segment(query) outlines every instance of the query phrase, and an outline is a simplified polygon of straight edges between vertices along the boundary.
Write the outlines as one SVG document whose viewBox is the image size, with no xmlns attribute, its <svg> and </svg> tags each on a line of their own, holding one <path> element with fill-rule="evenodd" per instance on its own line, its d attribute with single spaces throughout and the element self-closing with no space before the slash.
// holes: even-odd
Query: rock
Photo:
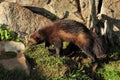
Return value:
<svg viewBox="0 0 120 80">
<path fill-rule="evenodd" d="M 116 19 L 120 19 L 120 13 L 119 15 L 120 9 L 120 5 L 119 7 L 120 1 L 118 0 L 103 0 L 103 2 L 101 10 L 101 14 L 104 14 L 112 18 Z"/>
<path fill-rule="evenodd" d="M 25 37 L 29 35 L 30 33 L 38 29 L 43 27 L 47 24 L 51 23 L 51 20 L 48 19 L 41 15 L 36 14 L 25 8 L 16 3 L 10 2 L 3 2 L 1 3 L 0 4 L 0 23 L 2 23 L 8 25 L 8 29 L 9 28 L 14 31 L 21 34 L 21 37 L 25 39 Z"/>
<path fill-rule="evenodd" d="M 47 6 L 46 4 L 43 8 L 47 9 L 48 10 L 60 18 L 66 17 L 68 19 L 73 19 L 78 21 L 82 21 L 73 13 L 76 11 L 77 11 L 76 5 L 75 7 L 69 0 L 61 0 L 63 1 L 59 0 L 51 0 L 51 1 Z M 58 7 L 58 5 L 59 5 L 59 6 Z"/>
<path fill-rule="evenodd" d="M 27 6 L 31 6 L 42 7 L 48 3 L 49 3 L 50 0 L 5 0 L 3 1 L 14 2 L 19 3 L 21 5 Z"/>
<path fill-rule="evenodd" d="M 119 21 L 120 17 L 120 13 L 119 15 L 120 9 L 120 5 L 119 7 L 120 1 L 118 0 L 103 0 L 103 4 L 102 5 L 100 14 L 102 14 L 101 17 L 102 20 L 105 21 L 103 20 L 108 20 L 110 24 L 110 26 L 111 24 L 113 28 L 115 26 L 120 28 L 120 19 Z M 114 25 L 113 26 L 113 24 L 114 24 Z M 119 28 L 119 30 L 120 30 L 120 29 Z"/>
<path fill-rule="evenodd" d="M 25 71 L 27 75 L 28 74 L 29 76 L 30 72 L 30 67 L 26 59 L 24 54 L 25 52 L 25 45 L 24 44 L 20 42 L 8 41 L 0 41 L 0 64 L 2 64 L 5 69 L 11 70 L 16 69 L 20 69 L 21 71 Z M 5 56 L 5 52 L 10 52 L 8 51 L 12 51 L 17 53 L 17 55 L 18 56 L 14 57 L 11 58 L 6 55 Z"/>
<path fill-rule="evenodd" d="M 75 15 L 74 14 L 75 11 L 77 11 L 77 7 L 75 6 L 76 4 L 75 5 L 75 0 L 1 0 L 4 1 L 14 2 L 18 3 L 23 6 L 32 6 L 42 8 L 44 8 L 58 16 L 59 18 L 63 18 L 64 14 L 65 16 L 66 11 L 70 13 L 69 14 L 68 16 L 71 20 L 72 19 L 76 18 L 77 16 Z M 120 1 L 118 0 L 103 0 L 102 3 L 100 1 L 102 0 L 95 0 L 96 6 L 96 12 L 99 13 L 97 12 L 104 14 L 105 14 L 110 17 L 118 19 L 120 18 L 120 16 L 119 11 L 120 13 L 119 7 Z M 81 7 L 82 13 L 84 17 L 85 18 L 89 17 L 90 13 L 90 5 L 89 0 L 80 0 Z M 102 6 L 103 7 L 99 8 L 98 7 Z M 72 17 L 74 15 L 74 18 Z M 79 18 L 78 20 L 80 20 Z"/>
<path fill-rule="evenodd" d="M 2 59 L 0 60 L 0 64 L 2 64 L 5 69 L 9 70 L 18 69 L 22 71 L 26 71 L 24 72 L 29 75 L 30 74 L 30 70 L 27 62 L 26 63 L 26 59 L 23 53 L 22 55 L 18 57 L 18 56 L 14 58 L 8 59 Z"/>
<path fill-rule="evenodd" d="M 77 7 L 75 5 L 75 0 L 61 0 L 63 1 L 59 0 L 6 0 L 4 1 L 15 2 L 23 6 L 31 6 L 45 9 L 50 12 L 52 13 L 61 19 L 61 18 L 65 17 L 67 19 L 72 19 L 78 21 L 82 22 L 80 21 L 82 21 L 80 17 L 78 16 L 75 15 L 77 14 L 73 13 L 77 11 Z"/>
<path fill-rule="evenodd" d="M 0 41 L 0 55 L 3 51 L 4 52 L 12 51 L 18 54 L 23 54 L 25 51 L 25 46 L 22 42 L 8 41 Z"/>
</svg>

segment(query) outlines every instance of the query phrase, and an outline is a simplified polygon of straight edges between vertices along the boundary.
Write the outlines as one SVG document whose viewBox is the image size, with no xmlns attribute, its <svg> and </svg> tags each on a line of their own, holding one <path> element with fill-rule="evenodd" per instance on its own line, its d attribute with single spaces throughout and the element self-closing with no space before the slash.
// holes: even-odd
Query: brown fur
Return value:
<svg viewBox="0 0 120 80">
<path fill-rule="evenodd" d="M 78 46 L 84 53 L 93 59 L 94 62 L 93 50 L 94 46 L 93 44 L 94 42 L 94 38 L 88 29 L 82 24 L 72 20 L 63 20 L 61 21 L 57 21 L 50 25 L 46 26 L 46 27 L 35 32 L 31 34 L 29 41 L 30 46 L 31 45 L 34 44 L 38 44 L 44 41 L 54 45 L 56 49 L 56 55 L 59 56 L 60 51 L 62 47 L 62 42 L 65 41 L 71 42 Z"/>
</svg>

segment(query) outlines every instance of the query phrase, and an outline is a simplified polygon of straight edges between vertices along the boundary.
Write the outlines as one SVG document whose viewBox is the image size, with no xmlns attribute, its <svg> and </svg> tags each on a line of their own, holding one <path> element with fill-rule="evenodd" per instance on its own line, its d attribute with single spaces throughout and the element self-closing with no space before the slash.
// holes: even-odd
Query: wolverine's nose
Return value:
<svg viewBox="0 0 120 80">
<path fill-rule="evenodd" d="M 38 43 L 29 41 L 27 44 L 29 46 L 36 45 Z"/>
<path fill-rule="evenodd" d="M 35 44 L 31 42 L 28 42 L 28 46 L 31 46 Z"/>
<path fill-rule="evenodd" d="M 28 39 L 27 45 L 30 46 L 36 44 L 35 40 L 33 39 Z"/>
</svg>

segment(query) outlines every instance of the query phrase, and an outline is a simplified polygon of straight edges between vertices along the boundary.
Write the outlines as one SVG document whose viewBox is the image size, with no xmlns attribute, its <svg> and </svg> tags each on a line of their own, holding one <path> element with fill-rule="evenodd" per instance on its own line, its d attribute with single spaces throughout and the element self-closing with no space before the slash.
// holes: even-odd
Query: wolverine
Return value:
<svg viewBox="0 0 120 80">
<path fill-rule="evenodd" d="M 53 22 L 54 23 L 48 25 L 43 28 L 36 31 L 31 34 L 29 39 L 28 40 L 29 45 L 38 44 L 43 43 L 41 42 L 45 42 L 46 44 L 46 46 L 53 45 L 55 46 L 56 52 L 56 56 L 59 57 L 60 55 L 60 53 L 62 49 L 62 45 L 63 41 L 66 41 L 74 44 L 80 48 L 84 53 L 94 61 L 95 61 L 95 57 L 94 55 L 98 56 L 96 57 L 98 58 L 102 58 L 106 56 L 104 53 L 104 52 L 103 48 L 101 44 L 102 44 L 101 40 L 99 40 L 95 39 L 95 38 L 89 29 L 83 24 L 79 22 L 72 20 L 60 20 Z M 97 53 L 94 53 L 95 52 Z"/>
</svg>

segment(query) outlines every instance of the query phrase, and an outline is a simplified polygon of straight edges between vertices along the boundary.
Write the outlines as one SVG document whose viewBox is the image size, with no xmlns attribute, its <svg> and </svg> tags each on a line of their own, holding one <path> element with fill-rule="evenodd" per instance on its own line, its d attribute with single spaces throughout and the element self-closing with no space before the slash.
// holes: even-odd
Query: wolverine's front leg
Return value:
<svg viewBox="0 0 120 80">
<path fill-rule="evenodd" d="M 55 53 L 56 57 L 60 57 L 60 53 L 62 49 L 62 41 L 60 40 L 55 42 L 54 41 L 54 45 L 56 50 L 56 55 Z"/>
<path fill-rule="evenodd" d="M 48 48 L 50 46 L 50 42 L 49 41 L 45 41 L 45 48 Z"/>
</svg>

